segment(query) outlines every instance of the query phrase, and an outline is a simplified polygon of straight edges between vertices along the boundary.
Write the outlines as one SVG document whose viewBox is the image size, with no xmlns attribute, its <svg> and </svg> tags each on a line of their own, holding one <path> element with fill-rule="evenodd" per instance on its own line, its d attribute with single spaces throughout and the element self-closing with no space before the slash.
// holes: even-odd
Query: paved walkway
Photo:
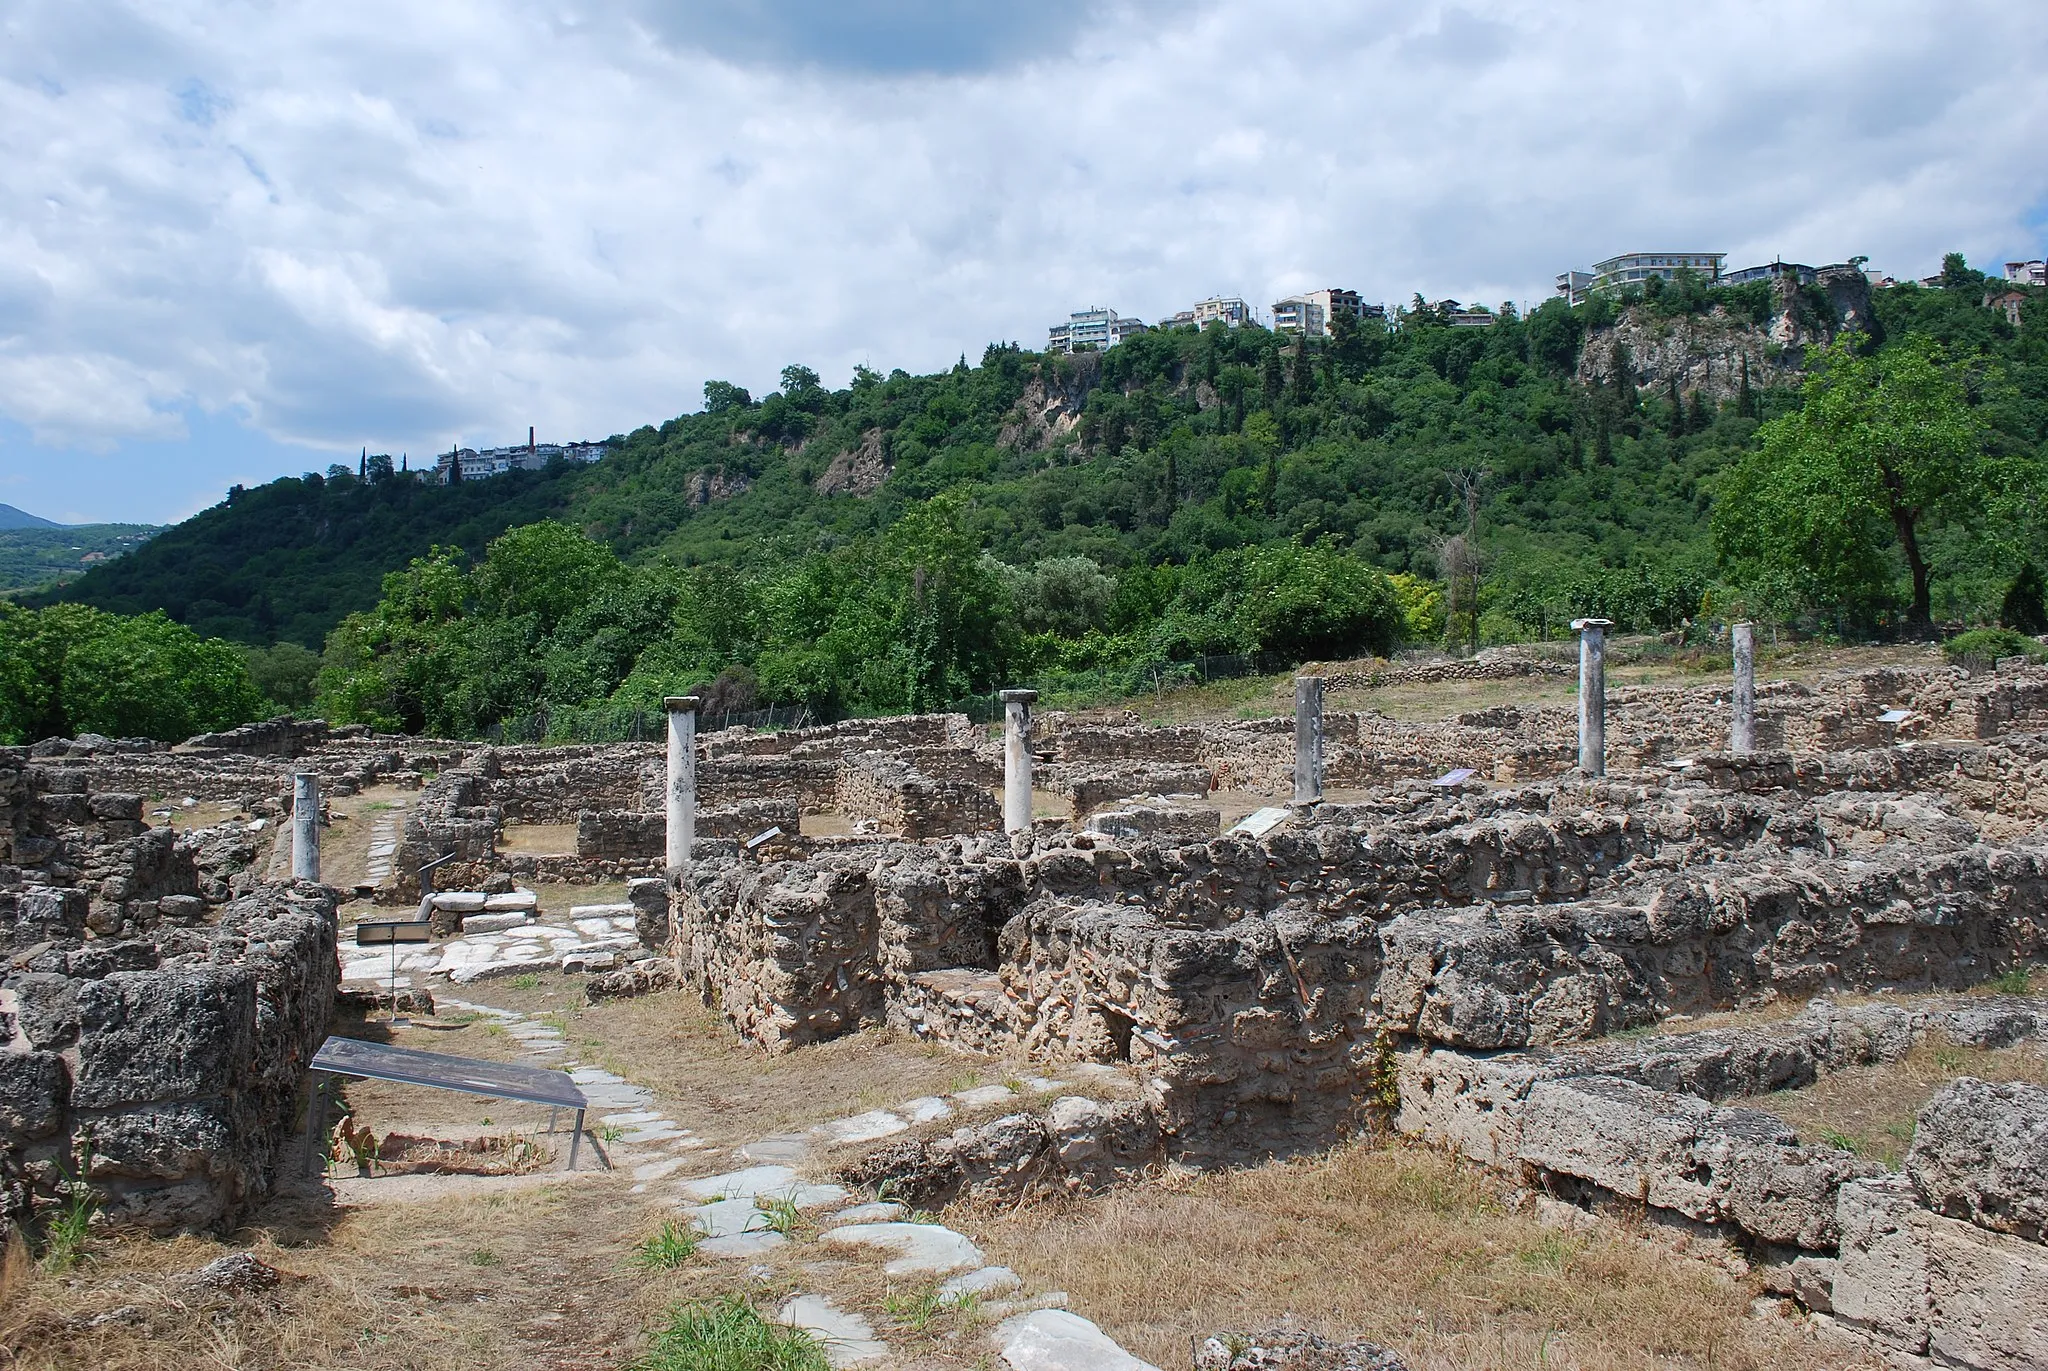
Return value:
<svg viewBox="0 0 2048 1371">
<path fill-rule="evenodd" d="M 796 1241 L 827 1248 L 865 1248 L 886 1253 L 885 1274 L 935 1278 L 941 1305 L 968 1305 L 996 1321 L 990 1345 L 1014 1371 L 1156 1371 L 1118 1347 L 1096 1325 L 1063 1309 L 1068 1296 L 1062 1291 L 1027 1292 L 1013 1270 L 990 1262 L 969 1236 L 912 1214 L 901 1203 L 861 1201 L 840 1185 L 805 1181 L 794 1168 L 817 1148 L 875 1141 L 966 1111 L 998 1107 L 1027 1098 L 1003 1084 L 916 1099 L 745 1143 L 729 1155 L 743 1165 L 707 1174 L 687 1174 L 716 1165 L 721 1152 L 661 1108 L 652 1092 L 604 1069 L 577 1061 L 560 1029 L 545 1020 L 471 1000 L 441 996 L 437 1007 L 491 1019 L 522 1045 L 520 1060 L 565 1068 L 591 1101 L 594 1133 L 652 1204 L 682 1213 L 701 1235 L 698 1253 L 714 1259 L 746 1261 Z M 836 1368 L 886 1363 L 891 1350 L 858 1313 L 837 1308 L 828 1292 L 792 1297 L 777 1313 L 781 1321 L 813 1332 Z M 1020 1081 L 1028 1095 L 1042 1098 L 1066 1087 L 1062 1080 L 1039 1077 Z M 817 1236 L 789 1220 L 798 1213 L 813 1214 Z"/>
</svg>

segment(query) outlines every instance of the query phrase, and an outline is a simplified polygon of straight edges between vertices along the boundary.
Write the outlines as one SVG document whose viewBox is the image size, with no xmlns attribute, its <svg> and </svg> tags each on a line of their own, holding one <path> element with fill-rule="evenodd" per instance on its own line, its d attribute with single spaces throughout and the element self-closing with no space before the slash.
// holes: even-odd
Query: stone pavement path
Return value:
<svg viewBox="0 0 2048 1371">
<path fill-rule="evenodd" d="M 461 985 L 528 972 L 606 969 L 641 951 L 631 905 L 574 906 L 567 916 L 531 917 L 482 911 L 463 919 L 465 932 L 437 943 L 358 951 L 344 932 L 342 981 L 381 985 L 388 983 L 395 955 L 398 987 L 410 988 L 415 978 L 445 976 L 450 984 Z"/>
<path fill-rule="evenodd" d="M 749 1260 L 790 1243 L 810 1241 L 822 1249 L 859 1247 L 886 1253 L 885 1274 L 939 1279 L 938 1298 L 942 1305 L 973 1303 L 979 1313 L 996 1321 L 989 1344 L 1011 1371 L 1155 1371 L 1121 1348 L 1093 1323 L 1064 1309 L 1067 1297 L 1061 1290 L 1026 1293 L 1014 1271 L 992 1263 L 968 1235 L 920 1218 L 894 1202 L 860 1202 L 840 1185 L 805 1181 L 794 1168 L 818 1148 L 879 1140 L 957 1113 L 1022 1101 L 1009 1085 L 989 1085 L 903 1103 L 752 1141 L 731 1150 L 740 1167 L 706 1175 L 694 1174 L 723 1154 L 663 1109 L 651 1091 L 575 1057 L 561 1029 L 548 1019 L 469 1000 L 440 996 L 439 1008 L 489 1018 L 521 1045 L 520 1060 L 567 1070 L 591 1104 L 590 1127 L 611 1162 L 629 1170 L 635 1192 L 684 1215 L 701 1236 L 698 1252 L 714 1259 Z M 828 1293 L 805 1293 L 785 1303 L 780 1320 L 815 1333 L 836 1368 L 886 1363 L 891 1349 L 860 1315 L 834 1306 Z M 1043 1098 L 1066 1087 L 1065 1080 L 1038 1077 L 1019 1082 L 1028 1094 Z M 823 1212 L 812 1240 L 790 1218 L 805 1211 Z"/>
<path fill-rule="evenodd" d="M 378 812 L 372 827 L 365 878 L 365 883 L 375 886 L 390 881 L 404 816 L 405 800 L 399 799 L 392 802 L 390 808 Z"/>
</svg>

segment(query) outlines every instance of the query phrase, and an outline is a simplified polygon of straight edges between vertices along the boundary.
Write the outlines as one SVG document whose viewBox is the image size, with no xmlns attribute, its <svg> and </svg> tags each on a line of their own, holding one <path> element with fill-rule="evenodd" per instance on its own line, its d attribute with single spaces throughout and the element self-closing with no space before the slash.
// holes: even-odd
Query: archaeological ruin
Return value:
<svg viewBox="0 0 2048 1371">
<path fill-rule="evenodd" d="M 110 1221 L 166 1232 L 233 1223 L 275 1185 L 303 1113 L 305 1074 L 343 982 L 381 986 L 386 962 L 338 952 L 337 905 L 353 897 L 433 920 L 435 943 L 388 966 L 423 988 L 566 966 L 592 1000 L 661 991 L 717 1007 L 741 1052 L 786 1053 L 873 1026 L 958 1050 L 1126 1068 L 1143 1086 L 1131 1100 L 1066 1099 L 974 1129 L 914 1129 L 863 1156 L 839 1178 L 929 1199 L 1121 1185 L 1169 1160 L 1202 1168 L 1299 1155 L 1378 1127 L 1398 1130 L 1507 1176 L 1531 1198 L 1723 1238 L 1804 1310 L 1900 1355 L 1984 1368 L 2048 1364 L 2048 1090 L 1959 1080 L 1927 1106 L 1902 1173 L 1792 1129 L 1746 1100 L 1942 1040 L 1990 1048 L 2048 1039 L 2048 999 L 1983 992 L 2042 962 L 2048 939 L 2048 670 L 2014 661 L 1978 673 L 1937 665 L 1832 672 L 1805 683 L 1754 680 L 1752 639 L 1737 633 L 1735 678 L 1686 688 L 1605 685 L 1603 622 L 1584 622 L 1577 665 L 1537 653 L 1302 678 L 1291 714 L 1153 728 L 1134 717 L 1040 711 L 1030 691 L 1006 692 L 997 732 L 955 714 L 857 720 L 775 733 L 695 732 L 694 700 L 673 699 L 664 743 L 496 747 L 281 720 L 165 746 L 87 737 L 0 750 L 0 1223 L 30 1226 L 80 1178 L 97 1188 Z M 1403 681 L 1576 676 L 1579 707 L 1500 705 L 1427 725 L 1329 705 L 1331 696 Z M 411 794 L 360 887 L 321 884 L 321 801 L 378 784 Z M 522 944 L 536 888 L 628 882 L 629 898 Z M 204 826 L 168 822 L 190 803 L 231 803 L 235 816 Z M 1691 1027 L 1701 1015 L 1788 1007 L 1751 1025 Z M 523 830 L 555 834 L 554 851 L 512 841 Z"/>
</svg>

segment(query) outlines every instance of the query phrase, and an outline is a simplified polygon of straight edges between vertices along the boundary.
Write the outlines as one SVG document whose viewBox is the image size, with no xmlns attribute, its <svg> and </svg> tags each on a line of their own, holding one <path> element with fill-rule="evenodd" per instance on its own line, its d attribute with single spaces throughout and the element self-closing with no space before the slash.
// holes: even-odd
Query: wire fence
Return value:
<svg viewBox="0 0 2048 1371">
<path fill-rule="evenodd" d="M 657 710 L 600 708 L 545 710 L 500 721 L 487 731 L 487 739 L 495 744 L 546 743 L 609 743 L 655 741 L 666 739 L 666 713 Z M 791 705 L 748 711 L 732 711 L 698 715 L 697 730 L 701 733 L 739 726 L 762 730 L 796 729 L 817 721 L 807 706 Z"/>
<path fill-rule="evenodd" d="M 1144 663 L 1090 671 L 1049 672 L 1009 682 L 1004 688 L 1037 690 L 1039 708 L 1081 709 L 1120 703 L 1142 695 L 1160 697 L 1167 693 L 1219 681 L 1272 674 L 1286 668 L 1288 660 L 1274 654 L 1235 654 L 1207 656 L 1184 661 Z M 945 705 L 946 711 L 963 713 L 976 723 L 989 723 L 1001 719 L 1000 690 L 962 698 Z"/>
<path fill-rule="evenodd" d="M 1146 663 L 1084 671 L 1049 672 L 1008 682 L 1002 689 L 1024 688 L 1039 691 L 1039 707 L 1077 709 L 1119 703 L 1141 695 L 1162 696 L 1166 693 L 1219 681 L 1271 674 L 1286 668 L 1286 659 L 1270 654 L 1211 655 L 1178 662 Z M 594 744 L 660 741 L 666 737 L 666 718 L 662 710 L 597 708 L 543 710 L 502 720 L 485 731 L 492 744 Z M 698 715 L 697 731 L 704 734 L 738 725 L 762 731 L 799 728 L 824 721 L 805 706 L 795 705 Z M 966 714 L 973 722 L 987 724 L 1002 718 L 999 689 L 949 702 L 940 711 Z"/>
</svg>

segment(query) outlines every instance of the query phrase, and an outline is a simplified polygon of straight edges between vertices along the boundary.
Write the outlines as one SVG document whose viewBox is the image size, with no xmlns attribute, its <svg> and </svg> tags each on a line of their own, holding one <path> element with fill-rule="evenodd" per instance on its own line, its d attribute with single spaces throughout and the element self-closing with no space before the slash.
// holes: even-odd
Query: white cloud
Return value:
<svg viewBox="0 0 2048 1371">
<path fill-rule="evenodd" d="M 1440 4 L 987 7 L 958 0 L 646 4 L 628 13 L 519 0 L 309 7 L 20 0 L 0 23 L 0 411 L 45 443 L 103 444 L 175 433 L 182 412 L 241 413 L 273 439 L 318 447 L 429 450 L 520 435 L 598 436 L 692 408 L 709 376 L 768 389 L 782 363 L 802 359 L 840 383 L 856 361 L 930 369 L 998 337 L 1037 342 L 1053 317 L 1093 302 L 1154 318 L 1220 289 L 1264 303 L 1302 285 L 1343 282 L 1377 298 L 1540 299 L 1555 271 L 1630 247 L 1698 247 L 1819 262 L 1861 253 L 1896 273 L 1931 271 L 1941 251 L 2038 254 L 2048 169 L 2037 153 L 2048 122 L 2048 11 L 2019 6 L 1816 3 L 1772 12 L 1727 0 L 1676 11 L 1509 0 Z"/>
</svg>

